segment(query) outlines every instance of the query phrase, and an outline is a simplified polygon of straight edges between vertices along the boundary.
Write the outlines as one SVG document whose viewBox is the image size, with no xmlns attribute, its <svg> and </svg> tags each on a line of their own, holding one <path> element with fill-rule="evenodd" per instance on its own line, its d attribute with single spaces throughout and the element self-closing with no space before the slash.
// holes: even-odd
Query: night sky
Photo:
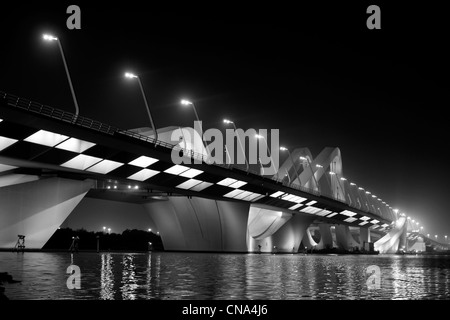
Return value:
<svg viewBox="0 0 450 320">
<path fill-rule="evenodd" d="M 149 127 L 148 119 L 137 83 L 123 78 L 124 71 L 136 72 L 143 81 L 156 126 L 193 126 L 194 115 L 191 108 L 184 108 L 178 103 L 183 97 L 194 101 L 205 128 L 223 128 L 222 118 L 231 118 L 239 128 L 280 129 L 280 143 L 292 150 L 297 147 L 309 147 L 315 157 L 325 147 L 339 147 L 342 153 L 344 176 L 419 221 L 430 234 L 450 234 L 450 215 L 448 211 L 449 172 L 447 164 L 448 132 L 448 74 L 448 34 L 444 9 L 437 7 L 392 6 L 383 2 L 367 3 L 360 1 L 345 4 L 306 6 L 301 2 L 294 6 L 259 2 L 253 6 L 223 2 L 212 5 L 178 5 L 174 3 L 164 8 L 149 3 L 127 1 L 117 5 L 105 3 L 96 7 L 86 2 L 77 2 L 81 9 L 81 30 L 67 30 L 66 25 L 68 2 L 58 4 L 22 4 L 15 7 L 1 6 L 0 90 L 66 110 L 73 111 L 73 102 L 57 45 L 42 41 L 42 33 L 55 33 L 62 41 L 82 115 L 123 128 Z M 377 3 L 381 9 L 381 30 L 367 30 L 366 25 L 366 7 Z"/>
</svg>

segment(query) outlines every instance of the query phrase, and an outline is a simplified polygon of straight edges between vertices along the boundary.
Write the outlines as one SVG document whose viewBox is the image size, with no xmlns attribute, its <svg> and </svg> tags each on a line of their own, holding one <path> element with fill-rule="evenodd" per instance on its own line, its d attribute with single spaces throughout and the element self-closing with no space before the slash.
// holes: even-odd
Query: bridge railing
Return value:
<svg viewBox="0 0 450 320">
<path fill-rule="evenodd" d="M 101 132 L 112 135 L 117 134 L 125 135 L 137 139 L 153 144 L 155 146 L 161 146 L 172 150 L 174 149 L 180 152 L 183 152 L 183 156 L 186 156 L 205 164 L 218 166 L 229 169 L 237 169 L 241 171 L 251 173 L 255 175 L 262 176 L 259 172 L 249 169 L 244 165 L 236 164 L 217 163 L 211 160 L 209 156 L 204 154 L 195 152 L 192 150 L 182 148 L 178 145 L 174 145 L 163 141 L 128 130 L 123 130 L 86 117 L 81 116 L 32 101 L 10 94 L 0 91 L 0 98 L 5 99 L 8 105 L 15 107 L 55 119 Z M 317 190 L 308 188 L 295 184 L 291 184 L 283 179 L 279 179 L 275 176 L 269 177 L 264 175 L 264 178 L 269 179 L 284 186 L 319 196 L 324 196 L 343 203 L 351 207 L 361 210 L 362 209 L 332 194 L 325 194 Z M 362 211 L 371 212 L 367 210 Z M 379 216 L 379 214 L 372 212 Z"/>
<path fill-rule="evenodd" d="M 118 129 L 117 127 L 111 126 L 89 118 L 73 114 L 73 113 L 54 108 L 47 105 L 45 105 L 9 94 L 0 91 L 0 97 L 6 100 L 7 104 L 25 110 L 42 115 L 46 116 L 66 122 L 81 126 L 87 128 L 109 134 L 114 134 Z"/>
</svg>

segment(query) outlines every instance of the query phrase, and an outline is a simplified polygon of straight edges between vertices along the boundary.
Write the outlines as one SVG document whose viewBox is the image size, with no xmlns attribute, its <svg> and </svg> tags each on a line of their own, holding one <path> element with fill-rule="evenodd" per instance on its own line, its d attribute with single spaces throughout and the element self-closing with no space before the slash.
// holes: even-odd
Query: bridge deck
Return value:
<svg viewBox="0 0 450 320">
<path fill-rule="evenodd" d="M 186 159 L 197 160 L 198 164 L 185 164 L 176 167 L 170 158 L 174 146 L 160 141 L 83 117 L 0 92 L 0 164 L 11 166 L 11 170 L 17 173 L 41 174 L 50 172 L 60 176 L 78 179 L 112 179 L 134 184 L 139 183 L 141 189 L 158 190 L 171 193 L 231 201 L 243 201 L 268 205 L 298 213 L 316 216 L 319 221 L 336 222 L 356 226 L 370 226 L 379 230 L 386 227 L 391 221 L 378 215 L 348 205 L 340 200 L 297 185 L 289 186 L 278 180 L 261 176 L 255 173 L 246 171 L 237 166 L 231 167 L 209 163 L 198 154 L 183 150 Z"/>
</svg>

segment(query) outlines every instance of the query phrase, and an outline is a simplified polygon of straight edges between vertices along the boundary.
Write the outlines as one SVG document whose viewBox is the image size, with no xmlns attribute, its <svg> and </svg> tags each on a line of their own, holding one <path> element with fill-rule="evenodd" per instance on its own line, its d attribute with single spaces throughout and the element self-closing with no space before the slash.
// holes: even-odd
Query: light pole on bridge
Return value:
<svg viewBox="0 0 450 320">
<path fill-rule="evenodd" d="M 179 102 L 183 105 L 186 106 L 191 105 L 193 109 L 195 116 L 199 125 L 201 124 L 195 105 L 193 102 L 188 100 L 183 99 Z M 206 142 L 204 140 L 203 130 L 203 126 L 201 125 L 200 127 L 200 131 L 202 132 L 198 133 L 201 135 L 202 143 L 206 150 L 208 155 L 209 155 L 209 150 L 208 150 Z M 203 152 L 202 153 L 203 155 Z"/>
<path fill-rule="evenodd" d="M 79 113 L 79 109 L 78 104 L 75 93 L 72 83 L 69 71 L 65 57 L 61 41 L 62 40 L 58 38 L 48 34 L 44 34 L 43 37 L 44 40 L 52 42 L 53 41 L 57 41 L 60 51 L 65 69 L 69 85 L 72 95 L 75 107 L 75 121 Z"/>
<path fill-rule="evenodd" d="M 275 174 L 277 170 L 276 170 L 273 159 L 272 158 L 272 157 L 269 146 L 268 145 L 266 138 L 262 135 L 256 134 L 255 137 L 256 139 L 260 139 L 264 140 L 265 143 L 268 151 L 271 162 L 271 166 L 273 166 L 274 172 Z M 262 163 L 261 161 L 261 168 L 263 168 Z"/>
<path fill-rule="evenodd" d="M 155 135 L 155 140 L 158 141 L 158 134 L 155 127 L 154 123 L 148 104 L 145 92 L 141 81 L 139 76 L 132 73 L 128 73 L 129 72 L 125 73 L 125 75 L 126 78 L 133 79 L 133 78 L 137 79 L 143 98 L 146 108 L 153 131 Z"/>
<path fill-rule="evenodd" d="M 288 148 L 281 146 L 280 149 L 282 151 L 287 151 L 288 153 L 288 155 L 292 163 L 294 170 L 296 174 L 296 176 L 299 181 L 299 185 L 301 186 L 299 175 L 299 174 L 295 165 L 295 163 L 290 152 Z M 291 181 L 290 184 L 294 182 L 292 181 Z"/>
<path fill-rule="evenodd" d="M 241 152 L 242 152 L 244 157 L 247 170 L 248 173 L 249 169 L 249 165 L 244 148 L 240 138 L 238 134 L 237 133 L 237 129 L 235 124 L 233 121 L 226 119 L 225 119 L 222 121 L 226 124 L 232 124 L 235 131 L 236 137 L 237 135 L 238 142 L 240 146 Z"/>
<path fill-rule="evenodd" d="M 306 162 L 311 171 L 313 180 L 314 180 L 317 188 L 320 194 L 320 187 L 317 180 L 316 179 L 315 174 L 312 168 L 311 162 L 310 162 L 308 157 L 306 157 L 300 156 L 299 159 L 304 162 Z M 318 166 L 322 167 L 323 166 L 317 165 Z"/>
</svg>

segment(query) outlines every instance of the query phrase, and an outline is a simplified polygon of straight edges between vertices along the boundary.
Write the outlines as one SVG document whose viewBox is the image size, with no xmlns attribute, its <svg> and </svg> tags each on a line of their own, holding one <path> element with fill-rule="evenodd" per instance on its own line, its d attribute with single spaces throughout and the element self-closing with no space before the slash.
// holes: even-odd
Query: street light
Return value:
<svg viewBox="0 0 450 320">
<path fill-rule="evenodd" d="M 428 239 L 430 236 L 430 234 L 427 234 Z"/>
<path fill-rule="evenodd" d="M 53 41 L 57 41 L 60 51 L 65 69 L 73 99 L 75 107 L 75 120 L 79 113 L 79 109 L 76 97 L 72 83 L 65 57 L 62 45 L 61 40 L 56 37 L 53 36 L 48 34 L 44 34 L 43 36 L 43 40 L 52 42 Z"/>
<path fill-rule="evenodd" d="M 108 228 L 108 232 L 110 235 L 111 232 L 111 228 Z"/>
<path fill-rule="evenodd" d="M 158 134 L 155 127 L 154 123 L 148 104 L 145 92 L 141 81 L 139 76 L 132 73 L 126 72 L 125 75 L 126 78 L 133 79 L 137 79 L 143 98 L 146 108 L 150 121 L 152 127 L 153 133 L 154 131 L 156 141 L 158 141 Z"/>
<path fill-rule="evenodd" d="M 308 157 L 306 157 L 300 156 L 299 159 L 306 162 L 310 168 L 312 175 L 313 179 L 315 182 L 316 186 L 320 193 L 320 187 L 317 180 L 316 179 L 314 172 L 312 168 L 311 162 L 310 162 Z M 316 165 L 317 168 L 322 168 L 324 167 L 320 165 Z"/>
<path fill-rule="evenodd" d="M 149 227 L 148 232 L 151 232 L 152 229 L 150 228 Z"/>
<path fill-rule="evenodd" d="M 259 139 L 263 139 L 264 140 L 267 147 L 267 148 L 269 155 L 269 156 L 271 160 L 271 164 L 273 167 L 275 173 L 277 171 L 274 165 L 274 162 L 272 158 L 269 146 L 268 146 L 266 138 L 262 135 L 257 134 L 256 133 L 255 138 Z M 261 166 L 262 168 L 262 164 L 261 162 Z"/>
<path fill-rule="evenodd" d="M 107 227 L 103 226 L 103 232 L 106 232 L 106 228 Z"/>
<path fill-rule="evenodd" d="M 287 151 L 288 153 L 288 155 L 291 161 L 297 177 L 298 180 L 299 178 L 299 174 L 295 165 L 294 161 L 290 152 L 288 148 L 281 146 L 280 149 L 282 151 Z M 301 184 L 299 179 L 299 185 Z"/>
<path fill-rule="evenodd" d="M 182 99 L 180 102 L 181 104 L 186 106 L 191 105 L 193 107 L 194 113 L 196 118 L 200 125 L 200 120 L 195 106 L 194 103 L 188 100 Z M 202 139 L 202 143 L 203 143 L 206 150 L 208 151 L 208 149 L 206 147 L 206 142 L 204 141 L 203 130 L 202 125 L 201 127 L 201 132 L 200 132 Z"/>
<path fill-rule="evenodd" d="M 232 124 L 234 128 L 236 136 L 237 136 L 238 142 L 240 146 L 242 152 L 244 156 L 245 161 L 247 170 L 247 173 L 249 170 L 249 165 L 244 148 L 243 147 L 241 140 L 239 136 L 236 132 L 237 132 L 237 129 L 235 123 L 233 121 L 226 119 L 225 119 L 222 121 L 226 124 Z"/>
</svg>

